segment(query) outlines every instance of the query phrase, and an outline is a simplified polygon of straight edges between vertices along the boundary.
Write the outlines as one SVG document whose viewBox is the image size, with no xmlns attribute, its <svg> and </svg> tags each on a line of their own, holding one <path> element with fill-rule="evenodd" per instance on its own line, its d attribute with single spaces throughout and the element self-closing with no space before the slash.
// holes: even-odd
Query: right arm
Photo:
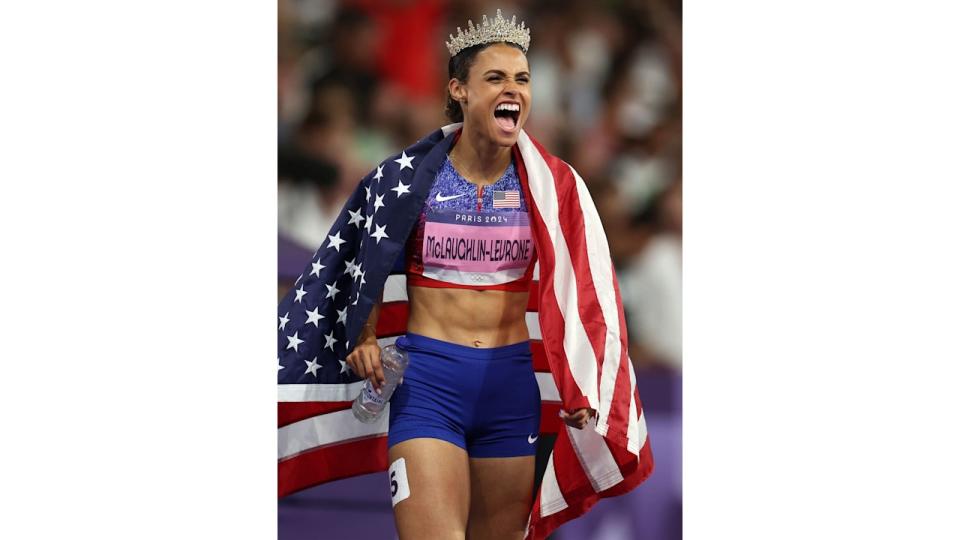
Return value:
<svg viewBox="0 0 960 540">
<path fill-rule="evenodd" d="M 353 372 L 363 378 L 368 378 L 372 383 L 375 389 L 379 390 L 385 382 L 385 378 L 380 360 L 380 348 L 377 342 L 376 329 L 382 298 L 382 294 L 380 300 L 373 306 L 369 317 L 362 329 L 356 346 L 345 360 Z"/>
</svg>

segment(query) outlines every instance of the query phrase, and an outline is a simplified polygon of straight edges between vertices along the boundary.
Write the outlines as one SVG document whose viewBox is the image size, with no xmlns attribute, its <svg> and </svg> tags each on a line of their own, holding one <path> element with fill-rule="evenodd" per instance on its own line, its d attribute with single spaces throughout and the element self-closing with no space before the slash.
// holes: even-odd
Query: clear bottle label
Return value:
<svg viewBox="0 0 960 540">
<path fill-rule="evenodd" d="M 365 405 L 372 404 L 377 408 L 381 408 L 384 406 L 385 402 L 381 396 L 377 394 L 370 384 L 365 384 L 361 396 L 362 404 Z"/>
</svg>

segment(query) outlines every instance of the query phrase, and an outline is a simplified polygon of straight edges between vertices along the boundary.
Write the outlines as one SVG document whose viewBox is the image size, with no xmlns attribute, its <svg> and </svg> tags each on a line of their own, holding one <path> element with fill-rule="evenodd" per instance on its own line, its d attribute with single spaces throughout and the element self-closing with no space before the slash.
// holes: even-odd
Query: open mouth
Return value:
<svg viewBox="0 0 960 540">
<path fill-rule="evenodd" d="M 506 131 L 515 131 L 518 124 L 520 113 L 520 105 L 517 103 L 501 103 L 495 108 L 494 117 L 497 124 Z"/>
</svg>

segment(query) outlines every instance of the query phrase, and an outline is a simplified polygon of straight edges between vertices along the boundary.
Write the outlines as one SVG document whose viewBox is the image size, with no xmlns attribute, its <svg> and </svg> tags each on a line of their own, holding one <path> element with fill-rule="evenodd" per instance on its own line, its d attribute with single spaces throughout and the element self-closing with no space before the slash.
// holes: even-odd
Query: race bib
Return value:
<svg viewBox="0 0 960 540">
<path fill-rule="evenodd" d="M 485 285 L 502 284 L 516 280 L 523 276 L 534 255 L 534 246 L 530 231 L 528 214 L 524 212 L 505 212 L 501 213 L 451 210 L 430 210 L 426 214 L 422 248 L 423 276 L 438 280 L 465 285 Z"/>
</svg>

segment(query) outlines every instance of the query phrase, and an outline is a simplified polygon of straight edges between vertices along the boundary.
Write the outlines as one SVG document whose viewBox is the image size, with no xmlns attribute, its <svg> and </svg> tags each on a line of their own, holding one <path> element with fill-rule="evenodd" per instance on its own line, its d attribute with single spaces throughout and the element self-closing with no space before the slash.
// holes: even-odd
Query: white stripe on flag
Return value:
<svg viewBox="0 0 960 540">
<path fill-rule="evenodd" d="M 278 384 L 278 402 L 336 402 L 351 401 L 358 396 L 365 381 L 346 384 Z"/>
<path fill-rule="evenodd" d="M 539 388 L 541 399 L 541 401 L 555 402 L 559 402 L 561 401 L 558 389 L 551 373 L 547 372 L 537 372 L 535 375 Z"/>
<path fill-rule="evenodd" d="M 556 473 L 554 466 L 554 453 L 551 452 L 543 478 L 540 490 L 540 501 L 541 505 L 540 512 L 541 517 L 546 517 L 567 508 L 568 504 L 565 499 L 557 482 Z"/>
<path fill-rule="evenodd" d="M 603 315 L 606 328 L 604 351 L 601 367 L 601 376 L 599 393 L 600 397 L 598 412 L 599 421 L 597 427 L 601 434 L 606 434 L 608 428 L 607 421 L 614 396 L 614 390 L 621 360 L 621 349 L 619 317 L 613 285 L 606 287 L 595 286 L 597 299 Z M 614 277 L 607 238 L 595 206 L 583 180 L 573 168 L 569 167 L 570 171 L 574 177 L 583 217 L 589 266 L 593 282 L 599 284 L 611 282 Z"/>
<path fill-rule="evenodd" d="M 632 453 L 639 456 L 639 452 L 646 437 L 646 429 L 645 422 L 638 418 L 638 405 L 636 397 L 636 381 L 634 372 L 631 361 L 631 369 L 629 370 L 630 380 L 630 401 L 627 436 L 627 449 Z M 641 434 L 641 423 L 643 428 Z"/>
<path fill-rule="evenodd" d="M 442 127 L 441 129 L 445 137 L 451 133 L 461 128 L 463 124 L 461 123 L 454 123 Z"/>
<path fill-rule="evenodd" d="M 564 350 L 572 377 L 592 408 L 598 408 L 599 399 L 597 381 L 596 357 L 579 315 L 576 281 L 573 274 L 572 261 L 561 229 L 557 196 L 552 172 L 526 133 L 521 132 L 518 143 L 530 180 L 528 184 L 534 201 L 542 216 L 555 253 L 554 278 L 554 291 L 559 307 L 560 315 L 564 322 Z"/>
<path fill-rule="evenodd" d="M 407 292 L 407 279 L 405 274 L 393 274 L 388 276 L 385 285 L 383 293 L 383 302 L 408 301 Z"/>
<path fill-rule="evenodd" d="M 591 429 L 585 429 L 581 430 L 564 425 L 569 435 L 572 446 L 586 475 L 589 479 L 595 492 L 600 492 L 615 485 L 623 480 L 622 474 L 617 463 L 606 444 L 602 435 Z"/>
<path fill-rule="evenodd" d="M 377 342 L 379 347 L 382 348 L 395 343 L 398 336 L 389 336 L 391 337 L 378 338 Z"/>
<path fill-rule="evenodd" d="M 648 437 L 648 433 L 645 418 L 645 411 L 641 409 L 637 424 L 637 436 L 636 440 L 640 443 L 634 444 L 635 448 L 631 448 L 629 445 L 635 443 L 628 439 L 628 450 L 629 450 L 636 455 L 639 455 L 640 450 L 646 443 Z M 635 405 L 632 410 L 636 410 Z"/>
<path fill-rule="evenodd" d="M 540 340 L 542 338 L 538 312 L 527 312 L 525 315 L 526 322 L 530 339 Z"/>
<path fill-rule="evenodd" d="M 314 448 L 361 438 L 386 434 L 389 420 L 389 403 L 386 408 L 374 422 L 369 424 L 362 423 L 353 417 L 353 412 L 349 409 L 326 414 L 310 418 L 279 428 L 278 433 L 278 459 L 284 459 Z"/>
</svg>

